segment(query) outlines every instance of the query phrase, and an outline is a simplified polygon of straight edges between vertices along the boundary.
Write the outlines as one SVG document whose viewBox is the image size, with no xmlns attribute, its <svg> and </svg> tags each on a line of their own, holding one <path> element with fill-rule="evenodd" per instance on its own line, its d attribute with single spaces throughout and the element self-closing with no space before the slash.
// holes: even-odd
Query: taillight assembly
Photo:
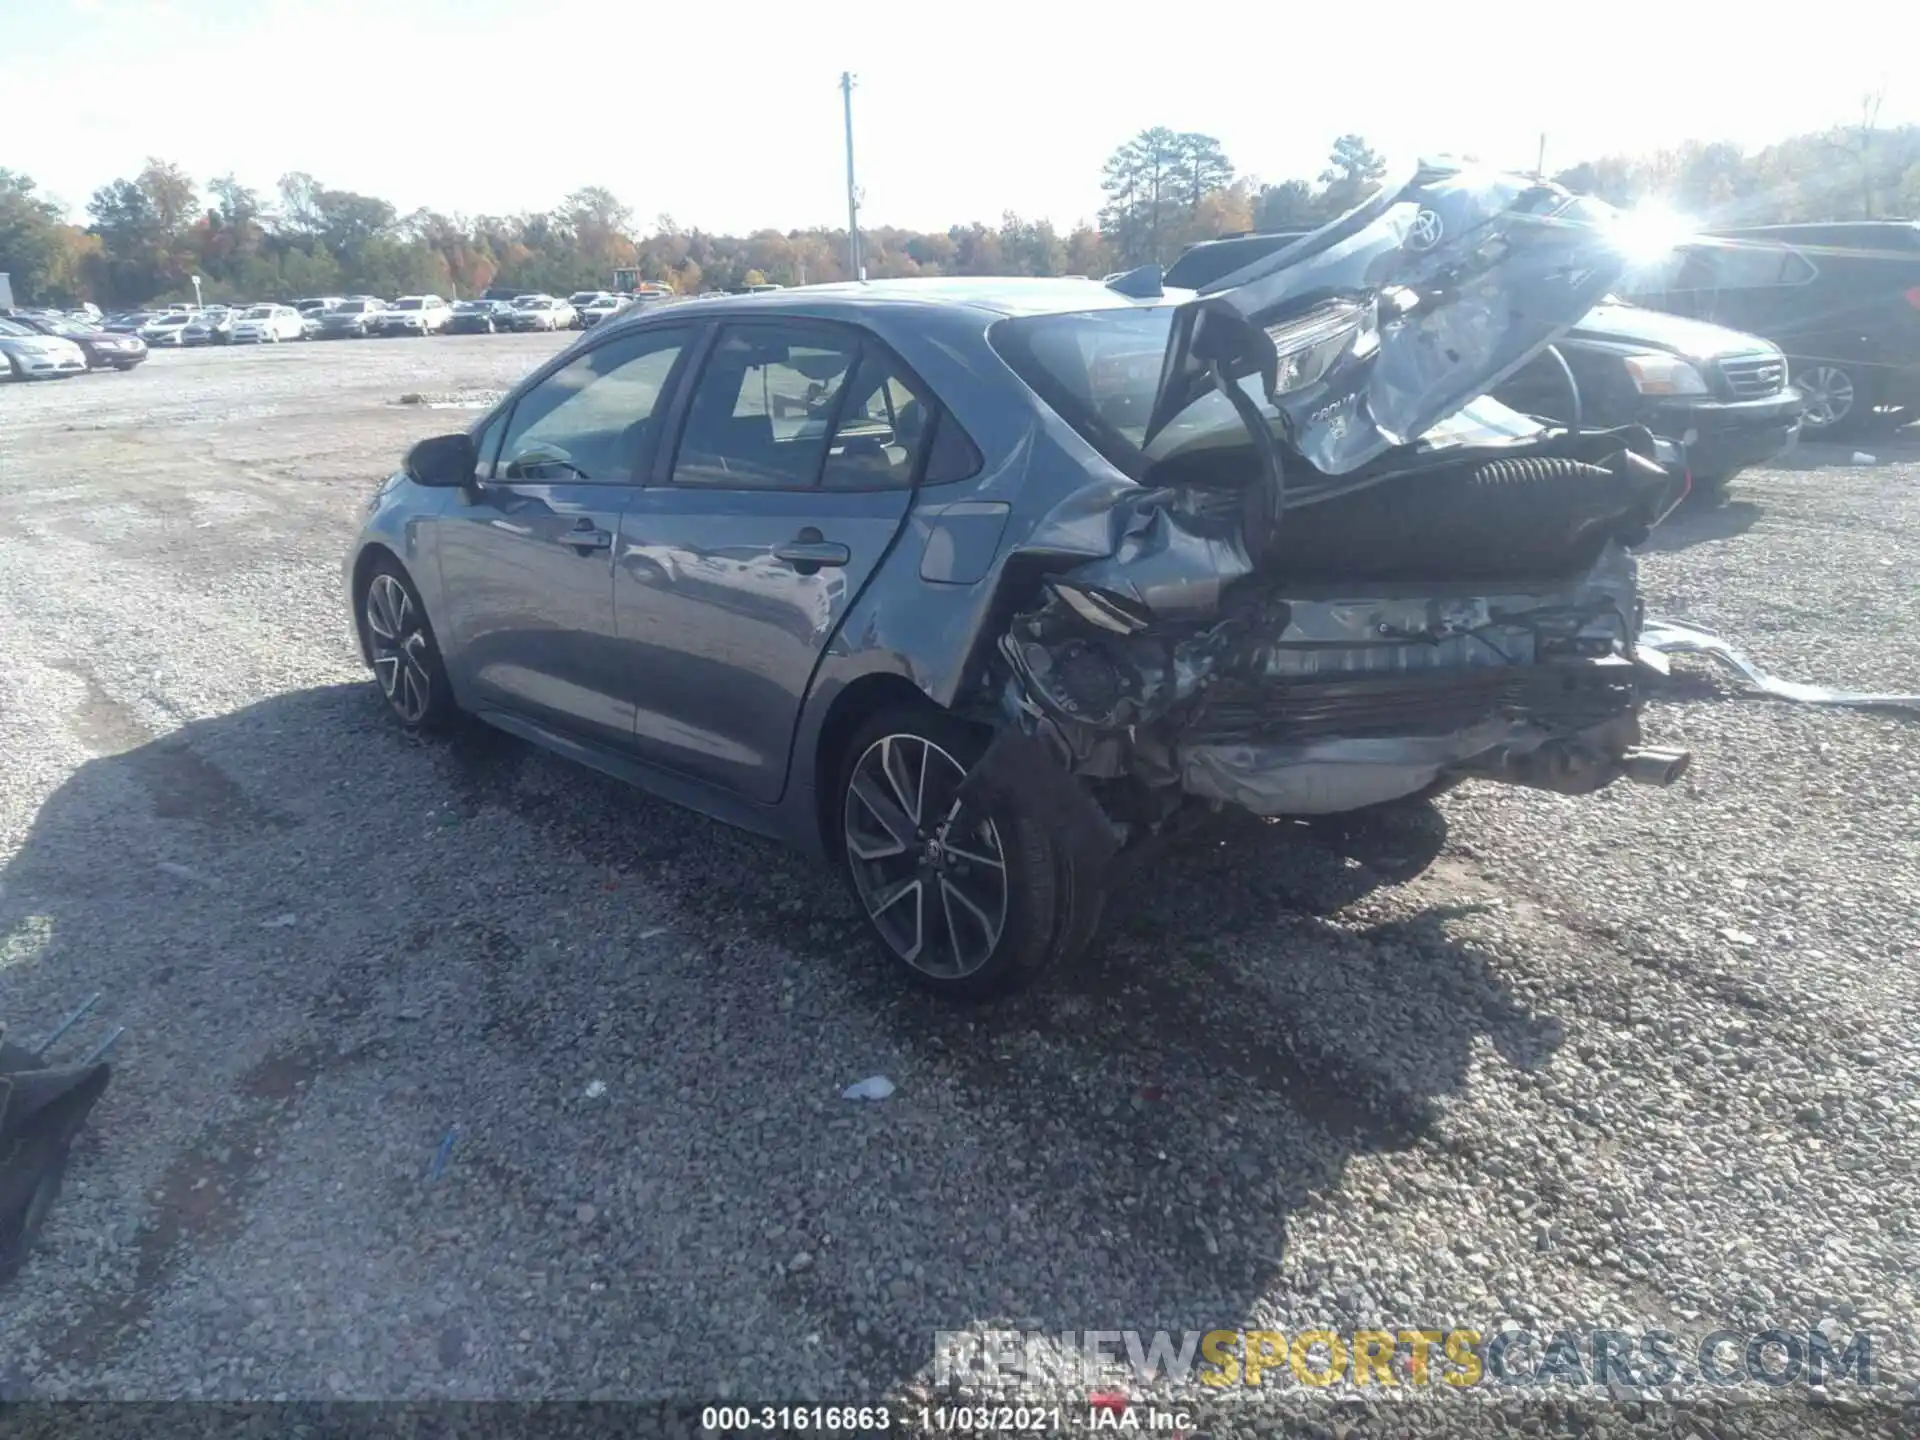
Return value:
<svg viewBox="0 0 1920 1440">
<path fill-rule="evenodd" d="M 1907 289 L 1904 293 L 1904 297 L 1911 307 L 1920 310 L 1920 285 Z"/>
</svg>

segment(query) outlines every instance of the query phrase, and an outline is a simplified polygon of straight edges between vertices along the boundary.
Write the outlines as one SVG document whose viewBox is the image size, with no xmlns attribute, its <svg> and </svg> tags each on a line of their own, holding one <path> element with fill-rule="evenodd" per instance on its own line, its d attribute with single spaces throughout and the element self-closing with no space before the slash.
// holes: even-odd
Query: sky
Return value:
<svg viewBox="0 0 1920 1440">
<path fill-rule="evenodd" d="M 1317 174 L 1333 136 L 1358 130 L 1397 165 L 1445 152 L 1531 169 L 1544 132 L 1549 170 L 1608 153 L 1652 151 L 1694 137 L 1756 147 L 1794 133 L 1859 120 L 1864 94 L 1882 91 L 1881 123 L 1920 122 L 1920 5 L 1835 6 L 1846 24 L 1804 24 L 1810 12 L 1618 0 L 1607 5 L 1461 4 L 1219 1 L 1145 9 L 981 0 L 809 6 L 740 0 L 676 7 L 607 0 L 0 0 L 0 165 L 29 175 L 80 219 L 92 190 L 158 156 L 181 164 L 201 182 L 228 171 L 266 194 L 287 170 L 414 208 L 470 215 L 549 209 L 582 184 L 611 188 L 647 227 L 658 214 L 719 233 L 846 223 L 840 72 L 854 71 L 854 138 L 862 224 L 934 229 L 1014 212 L 1067 227 L 1097 214 L 1102 161 L 1133 132 L 1156 124 L 1217 135 L 1238 171 L 1270 181 Z"/>
</svg>

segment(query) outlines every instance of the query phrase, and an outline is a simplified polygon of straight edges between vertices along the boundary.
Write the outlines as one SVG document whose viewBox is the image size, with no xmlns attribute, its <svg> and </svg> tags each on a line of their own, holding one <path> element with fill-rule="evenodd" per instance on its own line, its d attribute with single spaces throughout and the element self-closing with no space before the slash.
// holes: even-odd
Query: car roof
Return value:
<svg viewBox="0 0 1920 1440">
<path fill-rule="evenodd" d="M 1163 297 L 1132 299 L 1094 280 L 1014 277 L 939 277 L 822 284 L 751 294 L 717 296 L 701 306 L 701 314 L 779 314 L 912 307 L 946 309 L 965 308 L 1005 317 L 1068 313 L 1100 309 L 1143 308 L 1190 299 L 1190 292 L 1169 288 Z M 640 313 L 650 319 L 672 312 L 657 309 Z"/>
</svg>

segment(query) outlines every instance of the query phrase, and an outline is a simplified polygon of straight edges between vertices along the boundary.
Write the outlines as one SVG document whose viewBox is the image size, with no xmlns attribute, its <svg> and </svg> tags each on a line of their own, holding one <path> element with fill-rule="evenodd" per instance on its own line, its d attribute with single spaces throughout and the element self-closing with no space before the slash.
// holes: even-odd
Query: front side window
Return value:
<svg viewBox="0 0 1920 1440">
<path fill-rule="evenodd" d="M 661 398 L 687 337 L 683 330 L 651 330 L 627 335 L 582 354 L 537 384 L 516 402 L 493 473 L 499 479 L 565 483 L 637 484 Z"/>
</svg>

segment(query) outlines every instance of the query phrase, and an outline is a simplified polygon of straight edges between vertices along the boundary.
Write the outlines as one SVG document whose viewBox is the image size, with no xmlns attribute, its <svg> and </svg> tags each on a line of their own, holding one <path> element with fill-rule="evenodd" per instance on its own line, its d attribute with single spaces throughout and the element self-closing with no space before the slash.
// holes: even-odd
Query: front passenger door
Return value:
<svg viewBox="0 0 1920 1440">
<path fill-rule="evenodd" d="M 613 562 L 621 518 L 653 453 L 655 421 L 675 377 L 688 334 L 684 327 L 620 333 L 560 365 L 520 395 L 506 420 L 497 452 L 480 456 L 479 483 L 443 512 L 438 550 L 448 610 L 442 644 L 457 688 L 473 706 L 504 708 L 602 745 L 628 745 L 634 716 L 631 681 L 619 653 L 613 607 Z"/>
</svg>

